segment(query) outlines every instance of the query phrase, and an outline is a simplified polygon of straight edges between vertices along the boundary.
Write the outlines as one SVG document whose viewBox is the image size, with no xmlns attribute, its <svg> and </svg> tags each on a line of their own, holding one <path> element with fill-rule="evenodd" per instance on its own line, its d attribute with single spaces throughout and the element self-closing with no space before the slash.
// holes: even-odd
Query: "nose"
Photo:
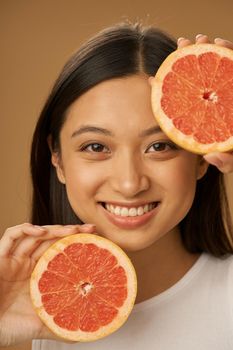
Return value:
<svg viewBox="0 0 233 350">
<path fill-rule="evenodd" d="M 131 154 L 127 153 L 121 154 L 114 162 L 114 166 L 112 167 L 111 180 L 110 179 L 112 190 L 118 193 L 125 198 L 132 198 L 145 191 L 149 189 L 150 185 L 149 177 L 146 173 L 144 164 L 142 160 L 135 154 Z"/>
</svg>

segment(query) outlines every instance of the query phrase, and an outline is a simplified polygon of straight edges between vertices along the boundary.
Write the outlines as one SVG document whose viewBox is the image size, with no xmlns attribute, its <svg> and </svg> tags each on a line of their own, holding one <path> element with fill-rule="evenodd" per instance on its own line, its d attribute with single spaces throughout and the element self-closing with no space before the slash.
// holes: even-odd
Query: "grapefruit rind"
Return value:
<svg viewBox="0 0 233 350">
<path fill-rule="evenodd" d="M 226 141 L 207 144 L 202 144 L 196 141 L 192 136 L 184 134 L 175 127 L 172 121 L 164 112 L 161 105 L 161 99 L 163 95 L 162 88 L 164 79 L 168 73 L 172 71 L 172 65 L 180 58 L 182 58 L 186 55 L 198 55 L 209 52 L 214 52 L 223 57 L 226 57 L 233 60 L 233 50 L 213 44 L 195 44 L 180 48 L 173 52 L 167 57 L 159 68 L 154 78 L 151 82 L 152 89 L 151 96 L 152 109 L 156 120 L 164 133 L 173 141 L 178 145 L 191 152 L 199 154 L 204 154 L 212 152 L 225 152 L 233 149 L 233 136 L 229 137 Z"/>
<path fill-rule="evenodd" d="M 137 279 L 135 270 L 129 258 L 121 248 L 112 242 L 95 234 L 90 234 L 80 233 L 74 235 L 68 236 L 56 242 L 41 256 L 36 265 L 31 276 L 30 285 L 30 293 L 32 302 L 36 312 L 45 325 L 55 334 L 60 337 L 70 341 L 89 342 L 102 338 L 112 333 L 122 326 L 126 321 L 133 308 L 135 302 L 137 291 Z M 54 321 L 52 316 L 47 313 L 44 308 L 41 299 L 41 294 L 38 287 L 38 284 L 43 272 L 47 270 L 47 265 L 57 254 L 65 249 L 68 245 L 73 243 L 92 243 L 101 248 L 107 249 L 118 259 L 118 264 L 124 268 L 127 278 L 127 297 L 123 305 L 118 310 L 118 315 L 110 324 L 103 326 L 98 330 L 94 332 L 84 332 L 80 330 L 72 331 L 59 327 Z"/>
</svg>

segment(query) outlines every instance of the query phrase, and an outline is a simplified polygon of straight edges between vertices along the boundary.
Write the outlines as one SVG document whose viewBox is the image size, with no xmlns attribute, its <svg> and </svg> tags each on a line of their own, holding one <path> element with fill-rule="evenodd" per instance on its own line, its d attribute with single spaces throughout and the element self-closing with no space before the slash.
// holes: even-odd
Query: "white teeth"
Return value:
<svg viewBox="0 0 233 350">
<path fill-rule="evenodd" d="M 120 209 L 120 211 L 118 215 L 124 216 L 128 216 L 129 212 L 128 208 L 124 208 Z M 116 211 L 115 212 L 116 214 Z"/>
<path fill-rule="evenodd" d="M 113 209 L 112 213 L 114 213 L 116 215 L 120 215 L 121 213 L 121 208 L 117 206 L 117 207 L 114 208 L 112 205 Z"/>
<path fill-rule="evenodd" d="M 136 216 L 140 216 L 150 211 L 156 207 L 156 203 L 152 203 L 141 206 L 137 208 L 134 207 L 130 208 L 116 206 L 115 208 L 112 204 L 106 204 L 105 207 L 108 211 L 116 215 L 125 217 L 129 216 L 132 217 Z"/>
<path fill-rule="evenodd" d="M 136 216 L 137 216 L 137 209 L 135 208 L 130 208 L 128 212 L 129 212 L 129 216 L 133 216 L 131 217 Z"/>
<path fill-rule="evenodd" d="M 140 216 L 144 214 L 144 210 L 143 207 L 139 207 L 138 209 L 137 207 L 137 214 Z"/>
</svg>

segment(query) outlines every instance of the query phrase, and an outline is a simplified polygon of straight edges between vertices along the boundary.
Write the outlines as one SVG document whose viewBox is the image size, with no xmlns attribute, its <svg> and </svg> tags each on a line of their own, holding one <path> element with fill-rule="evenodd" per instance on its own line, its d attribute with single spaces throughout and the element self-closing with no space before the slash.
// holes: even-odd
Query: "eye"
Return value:
<svg viewBox="0 0 233 350">
<path fill-rule="evenodd" d="M 109 151 L 105 146 L 99 143 L 90 143 L 81 147 L 81 151 L 86 151 L 92 153 L 102 153 L 100 152 L 108 153 Z"/>
<path fill-rule="evenodd" d="M 174 144 L 172 142 L 158 141 L 160 142 L 156 142 L 151 145 L 150 146 L 147 150 L 147 152 L 166 152 L 166 151 L 178 149 L 178 147 Z"/>
</svg>

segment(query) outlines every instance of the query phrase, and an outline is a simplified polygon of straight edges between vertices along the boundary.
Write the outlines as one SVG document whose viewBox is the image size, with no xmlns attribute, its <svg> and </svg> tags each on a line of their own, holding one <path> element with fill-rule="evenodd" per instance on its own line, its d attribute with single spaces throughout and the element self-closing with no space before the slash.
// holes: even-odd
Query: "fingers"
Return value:
<svg viewBox="0 0 233 350">
<path fill-rule="evenodd" d="M 210 43 L 210 42 L 207 35 L 199 34 L 198 35 L 197 34 L 195 38 L 195 42 L 196 44 L 205 43 Z M 178 48 L 181 48 L 192 44 L 192 41 L 186 38 L 182 37 L 180 37 L 177 41 Z"/>
<path fill-rule="evenodd" d="M 12 255 L 20 257 L 27 257 L 31 256 L 34 251 L 38 248 L 43 240 L 42 241 L 41 237 L 36 238 L 36 237 L 29 236 L 20 241 L 16 247 L 11 252 Z"/>
<path fill-rule="evenodd" d="M 6 230 L 0 241 L 0 256 L 7 256 L 10 254 L 16 256 L 29 256 L 34 253 L 43 241 L 47 241 L 49 246 L 51 244 L 51 240 L 56 239 L 69 235 L 82 232 L 87 233 L 93 233 L 95 229 L 95 225 L 69 225 L 65 226 L 59 225 L 48 225 L 41 227 L 26 223 L 21 225 L 15 226 Z"/>
<path fill-rule="evenodd" d="M 20 239 L 26 235 L 29 235 L 37 237 L 41 236 L 45 233 L 45 229 L 28 223 L 12 227 L 6 230 L 6 232 L 5 232 L 0 240 L 0 256 L 8 255 L 14 246 L 18 239 Z"/>
<path fill-rule="evenodd" d="M 177 41 L 178 48 L 181 48 L 192 44 L 192 41 L 186 38 L 182 37 L 180 37 Z M 197 44 L 204 43 L 208 43 L 210 42 L 207 36 L 208 35 L 199 34 L 197 36 L 196 34 L 195 43 Z"/>
<path fill-rule="evenodd" d="M 220 38 L 215 38 L 214 41 L 215 44 L 221 46 L 228 48 L 233 50 L 233 43 L 230 41 Z M 195 38 L 195 44 L 211 43 L 207 35 L 202 34 L 198 34 Z M 181 48 L 186 46 L 192 44 L 192 41 L 186 38 L 182 37 L 180 37 L 179 39 L 178 37 L 177 44 L 178 48 Z"/>
<path fill-rule="evenodd" d="M 210 43 L 210 40 L 209 40 L 207 35 L 199 34 L 197 36 L 196 34 L 195 43 L 197 44 L 206 43 Z"/>
<path fill-rule="evenodd" d="M 225 48 L 233 49 L 233 43 L 227 40 L 226 40 L 219 38 L 215 38 L 214 41 L 214 43 L 220 46 L 227 47 Z"/>
<path fill-rule="evenodd" d="M 152 87 L 153 79 L 154 81 L 154 76 L 150 76 L 148 79 L 148 82 L 151 87 Z"/>
<path fill-rule="evenodd" d="M 49 247 L 59 239 L 57 238 L 53 239 L 50 239 L 52 240 L 46 241 L 40 242 L 40 243 L 35 250 L 31 252 L 31 259 L 33 259 L 36 263 L 38 260 Z"/>
<path fill-rule="evenodd" d="M 192 44 L 191 40 L 187 39 L 183 37 L 181 37 L 177 40 L 177 44 L 178 48 L 181 48 L 186 46 Z"/>
<path fill-rule="evenodd" d="M 74 233 L 83 232 L 88 233 L 88 232 L 92 233 L 95 228 L 95 225 L 93 224 L 85 224 L 81 225 L 45 225 L 41 227 L 45 229 L 52 235 L 52 234 L 56 234 L 67 235 L 68 232 L 72 232 L 77 231 Z"/>
<path fill-rule="evenodd" d="M 203 156 L 205 160 L 211 164 L 216 166 L 220 171 L 226 174 L 232 172 L 233 172 L 233 152 L 217 152 L 213 153 L 207 154 Z"/>
</svg>

